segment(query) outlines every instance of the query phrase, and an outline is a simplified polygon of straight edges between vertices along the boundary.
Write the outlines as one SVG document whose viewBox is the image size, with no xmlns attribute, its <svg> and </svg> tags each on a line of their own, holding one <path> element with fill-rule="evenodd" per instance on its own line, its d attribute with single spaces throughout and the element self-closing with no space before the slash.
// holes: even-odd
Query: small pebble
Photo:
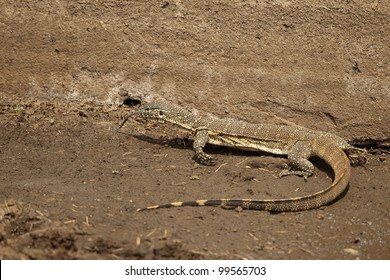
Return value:
<svg viewBox="0 0 390 280">
<path fill-rule="evenodd" d="M 359 251 L 355 249 L 349 248 L 345 248 L 344 251 L 345 252 L 349 254 L 354 255 L 354 256 L 359 255 Z"/>
</svg>

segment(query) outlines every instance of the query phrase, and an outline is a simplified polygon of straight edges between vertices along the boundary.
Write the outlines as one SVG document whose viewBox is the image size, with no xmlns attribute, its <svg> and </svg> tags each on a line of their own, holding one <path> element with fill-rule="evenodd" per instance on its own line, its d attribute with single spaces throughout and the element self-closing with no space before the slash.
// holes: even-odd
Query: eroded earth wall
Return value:
<svg viewBox="0 0 390 280">
<path fill-rule="evenodd" d="M 294 123 L 317 129 L 335 132 L 349 140 L 373 140 L 382 145 L 389 145 L 390 124 L 390 1 L 307 1 L 236 1 L 189 1 L 181 0 L 127 1 L 123 0 L 43 1 L 0 0 L 0 95 L 8 100 L 58 100 L 66 102 L 90 102 L 120 104 L 126 96 L 134 99 L 147 100 L 161 97 L 217 115 L 244 119 L 256 122 Z"/>
</svg>

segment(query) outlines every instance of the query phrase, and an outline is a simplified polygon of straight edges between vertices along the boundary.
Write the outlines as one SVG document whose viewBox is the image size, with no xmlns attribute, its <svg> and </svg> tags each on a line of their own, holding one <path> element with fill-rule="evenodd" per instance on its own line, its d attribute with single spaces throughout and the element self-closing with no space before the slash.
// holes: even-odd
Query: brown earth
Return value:
<svg viewBox="0 0 390 280">
<path fill-rule="evenodd" d="M 388 1 L 285 1 L 185 1 L 175 0 L 157 1 L 93 0 L 77 1 L 20 1 L 0 0 L 0 162 L 0 259 L 151 259 L 390 259 L 389 198 L 390 166 L 388 148 L 390 144 L 390 36 L 390 5 Z M 252 211 L 239 212 L 207 207 L 167 209 L 138 213 L 135 208 L 172 201 L 227 197 L 272 198 L 298 196 L 315 192 L 330 184 L 332 173 L 320 160 L 313 159 L 318 169 L 307 182 L 297 177 L 275 178 L 286 159 L 220 148 L 206 147 L 219 160 L 216 168 L 195 164 L 189 134 L 171 126 L 132 120 L 118 133 L 112 131 L 132 108 L 122 106 L 159 97 L 212 114 L 259 122 L 299 124 L 310 128 L 334 132 L 355 144 L 368 147 L 368 164 L 353 168 L 349 191 L 332 205 L 313 211 L 276 214 Z"/>
<path fill-rule="evenodd" d="M 366 166 L 353 168 L 349 191 L 339 201 L 322 209 L 303 212 L 279 214 L 254 211 L 239 212 L 210 207 L 188 207 L 136 213 L 136 208 L 152 204 L 183 200 L 228 197 L 266 198 L 298 196 L 316 191 L 330 184 L 329 171 L 319 160 L 315 164 L 320 167 L 307 182 L 297 177 L 275 178 L 285 159 L 218 148 L 207 148 L 219 161 L 215 168 L 195 164 L 188 135 L 169 125 L 131 121 L 118 133 L 113 131 L 119 123 L 122 112 L 108 106 L 58 104 L 37 102 L 20 104 L 18 109 L 2 100 L 0 149 L 1 161 L 1 212 L 0 258 L 5 259 L 80 259 L 164 258 L 185 259 L 348 259 L 386 259 L 390 257 L 389 199 L 390 163 L 388 154 L 377 149 L 371 151 Z"/>
</svg>

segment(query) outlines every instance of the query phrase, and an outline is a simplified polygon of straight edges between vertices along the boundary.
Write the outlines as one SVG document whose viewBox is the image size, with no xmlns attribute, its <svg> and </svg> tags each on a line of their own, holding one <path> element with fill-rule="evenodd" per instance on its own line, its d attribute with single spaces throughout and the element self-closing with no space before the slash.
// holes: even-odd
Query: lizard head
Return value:
<svg viewBox="0 0 390 280">
<path fill-rule="evenodd" d="M 163 122 L 167 121 L 172 113 L 172 108 L 165 102 L 159 101 L 161 102 L 153 102 L 147 103 L 141 106 L 136 110 L 135 114 L 143 118 L 148 119 L 155 119 L 161 122 Z"/>
<path fill-rule="evenodd" d="M 173 123 L 183 127 L 191 129 L 194 122 L 196 118 L 194 114 L 190 111 L 175 105 L 170 102 L 163 100 L 157 100 L 140 106 L 137 110 L 126 117 L 118 129 L 120 129 L 129 118 L 130 117 L 136 115 L 143 118 L 148 119 L 153 119 L 157 120 L 162 123 L 167 122 Z"/>
<path fill-rule="evenodd" d="M 177 106 L 167 101 L 163 100 L 159 100 L 157 101 L 151 102 L 143 105 L 137 109 L 136 114 L 141 117 L 148 119 L 155 119 L 161 122 L 168 122 L 182 126 L 186 127 L 190 124 L 194 117 L 193 113 L 183 108 Z"/>
</svg>

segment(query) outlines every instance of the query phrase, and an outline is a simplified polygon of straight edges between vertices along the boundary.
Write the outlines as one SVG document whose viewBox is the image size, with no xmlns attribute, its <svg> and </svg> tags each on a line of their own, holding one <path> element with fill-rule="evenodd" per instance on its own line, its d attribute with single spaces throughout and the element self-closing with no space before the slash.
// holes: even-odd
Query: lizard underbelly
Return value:
<svg viewBox="0 0 390 280">
<path fill-rule="evenodd" d="M 269 140 L 264 140 L 256 139 L 245 137 L 240 137 L 228 135 L 222 135 L 210 134 L 208 143 L 216 145 L 229 147 L 244 150 L 255 151 L 259 151 L 266 152 L 279 155 L 284 155 L 288 154 L 288 150 L 286 148 L 282 148 L 286 144 L 279 141 Z"/>
</svg>

